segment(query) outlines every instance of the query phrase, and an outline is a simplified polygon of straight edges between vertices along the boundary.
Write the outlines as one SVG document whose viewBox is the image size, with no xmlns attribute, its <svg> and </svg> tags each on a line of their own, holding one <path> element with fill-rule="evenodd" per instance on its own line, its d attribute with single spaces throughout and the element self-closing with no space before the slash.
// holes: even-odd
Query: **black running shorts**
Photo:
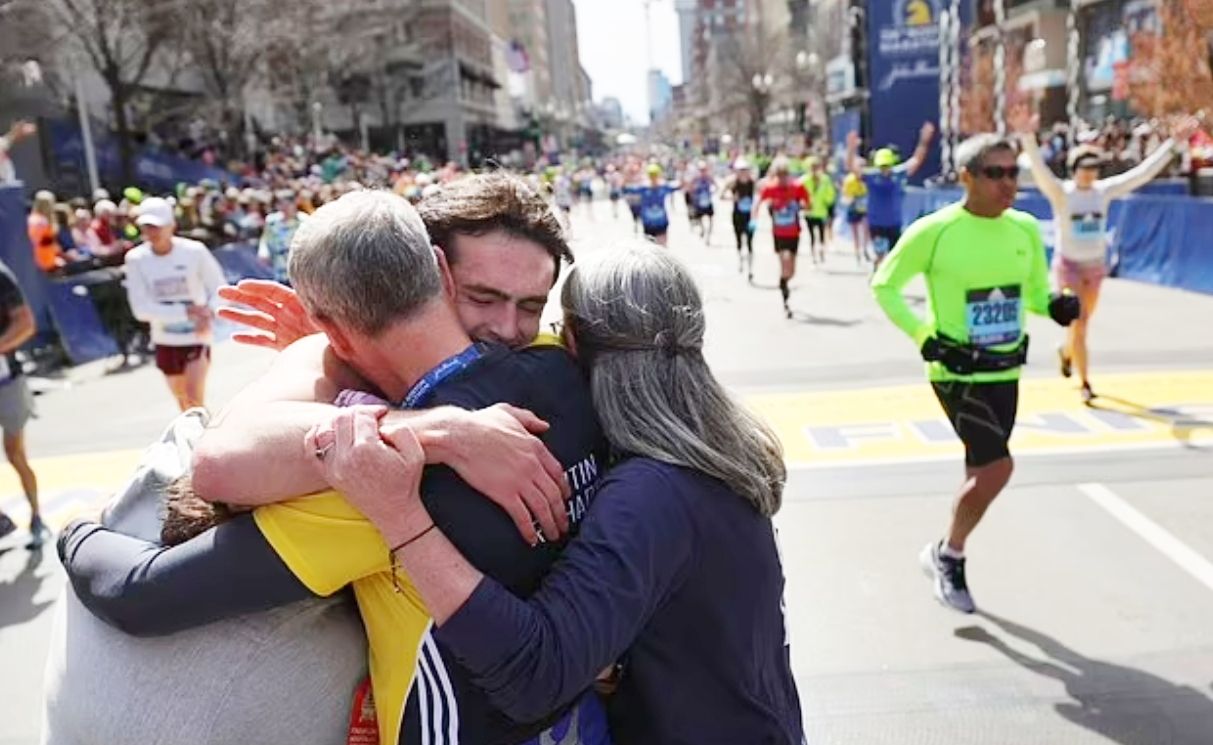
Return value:
<svg viewBox="0 0 1213 745">
<path fill-rule="evenodd" d="M 1018 381 L 987 383 L 973 383 L 957 381 L 931 383 L 935 392 L 953 428 L 965 447 L 967 467 L 982 467 L 1011 456 L 1008 445 L 1016 419 L 1018 399 Z"/>
<path fill-rule="evenodd" d="M 870 225 L 869 228 L 870 237 L 875 247 L 875 242 L 879 239 L 884 239 L 886 245 L 881 253 L 882 255 L 892 251 L 901 238 L 901 227 L 883 227 Z"/>
<path fill-rule="evenodd" d="M 774 239 L 775 249 L 777 253 L 789 252 L 797 255 L 800 241 L 799 236 L 795 237 L 780 237 L 776 236 Z"/>
</svg>

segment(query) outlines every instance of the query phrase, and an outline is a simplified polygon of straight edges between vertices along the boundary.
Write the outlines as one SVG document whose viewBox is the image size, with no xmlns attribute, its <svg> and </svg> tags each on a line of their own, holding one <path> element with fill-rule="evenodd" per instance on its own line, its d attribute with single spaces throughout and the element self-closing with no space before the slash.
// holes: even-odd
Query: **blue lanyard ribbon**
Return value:
<svg viewBox="0 0 1213 745">
<path fill-rule="evenodd" d="M 408 409 L 417 408 L 441 382 L 465 370 L 483 357 L 486 351 L 482 344 L 474 344 L 462 352 L 447 359 L 431 370 L 409 390 L 402 403 L 402 407 Z"/>
</svg>

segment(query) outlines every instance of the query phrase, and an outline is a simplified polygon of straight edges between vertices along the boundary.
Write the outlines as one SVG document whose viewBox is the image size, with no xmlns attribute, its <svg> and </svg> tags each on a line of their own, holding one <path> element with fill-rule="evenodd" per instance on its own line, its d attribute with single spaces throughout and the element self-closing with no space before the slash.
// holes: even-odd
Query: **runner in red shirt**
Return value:
<svg viewBox="0 0 1213 745">
<path fill-rule="evenodd" d="M 781 268 L 780 287 L 785 313 L 789 319 L 793 315 L 789 305 L 790 292 L 788 283 L 794 275 L 801 229 L 801 210 L 809 210 L 810 197 L 803 185 L 790 177 L 788 160 L 781 156 L 773 161 L 770 169 L 771 177 L 763 188 L 751 214 L 751 231 L 764 205 L 769 205 L 772 217 L 775 249 L 780 256 Z"/>
</svg>

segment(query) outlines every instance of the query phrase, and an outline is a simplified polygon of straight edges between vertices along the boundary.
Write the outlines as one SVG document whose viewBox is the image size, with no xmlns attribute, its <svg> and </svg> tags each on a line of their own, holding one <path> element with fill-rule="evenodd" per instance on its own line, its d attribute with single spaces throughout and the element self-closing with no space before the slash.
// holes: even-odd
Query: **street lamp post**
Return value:
<svg viewBox="0 0 1213 745">
<path fill-rule="evenodd" d="M 774 77 L 770 72 L 757 73 L 752 77 L 751 82 L 756 95 L 754 110 L 752 114 L 755 118 L 752 128 L 751 134 L 759 143 L 761 147 L 765 147 L 765 143 L 761 142 L 766 130 L 766 115 L 768 104 L 768 97 L 774 84 Z"/>
<path fill-rule="evenodd" d="M 74 67 L 73 72 L 74 94 L 75 94 L 86 164 L 87 173 L 92 193 L 96 192 L 100 186 L 100 182 L 88 108 L 84 92 L 83 80 L 79 67 Z"/>
<path fill-rule="evenodd" d="M 800 124 L 802 132 L 807 132 L 809 128 L 807 110 L 813 99 L 817 97 L 819 84 L 819 76 L 821 61 L 819 55 L 815 52 L 809 52 L 801 50 L 796 57 L 796 66 L 798 71 L 809 73 L 809 84 L 805 102 L 800 104 L 801 108 L 800 113 L 801 120 Z"/>
<path fill-rule="evenodd" d="M 321 117 L 323 106 L 318 100 L 312 103 L 312 121 L 313 139 L 318 144 L 322 134 L 321 121 Z"/>
</svg>

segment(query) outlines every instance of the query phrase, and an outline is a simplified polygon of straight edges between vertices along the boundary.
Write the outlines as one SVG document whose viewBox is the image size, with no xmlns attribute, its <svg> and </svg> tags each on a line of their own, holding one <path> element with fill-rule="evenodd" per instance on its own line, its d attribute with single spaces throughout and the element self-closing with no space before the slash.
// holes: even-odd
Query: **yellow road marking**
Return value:
<svg viewBox="0 0 1213 745">
<path fill-rule="evenodd" d="M 1169 444 L 1193 444 L 1213 441 L 1213 371 L 1107 375 L 1097 380 L 1100 396 L 1090 408 L 1081 403 L 1076 384 L 1062 379 L 1025 379 L 1021 384 L 1018 423 L 1011 443 L 1016 453 L 1159 447 Z M 959 455 L 961 449 L 928 383 L 914 385 L 837 391 L 750 395 L 746 402 L 773 425 L 783 441 L 786 457 L 790 465 L 816 465 L 930 459 Z"/>
<path fill-rule="evenodd" d="M 131 473 L 143 452 L 143 448 L 127 450 L 68 455 L 31 459 L 31 465 L 38 478 L 40 492 L 45 493 L 88 487 L 114 489 L 121 485 Z M 20 482 L 12 469 L 0 462 L 0 495 L 21 494 Z"/>
<path fill-rule="evenodd" d="M 1059 379 L 1025 379 L 1021 384 L 1019 418 L 1012 445 L 1017 454 L 1168 447 L 1172 445 L 1213 443 L 1213 370 L 1109 375 L 1097 379 L 1100 396 L 1094 408 L 1082 406 L 1075 383 Z M 809 467 L 881 462 L 901 462 L 958 458 L 962 452 L 928 384 L 831 391 L 747 395 L 746 402 L 773 425 L 784 444 L 788 465 Z M 134 449 L 32 459 L 49 524 L 60 525 L 84 510 L 94 509 L 127 479 L 144 451 Z M 21 523 L 27 513 L 19 482 L 11 469 L 0 465 L 0 505 Z"/>
</svg>

